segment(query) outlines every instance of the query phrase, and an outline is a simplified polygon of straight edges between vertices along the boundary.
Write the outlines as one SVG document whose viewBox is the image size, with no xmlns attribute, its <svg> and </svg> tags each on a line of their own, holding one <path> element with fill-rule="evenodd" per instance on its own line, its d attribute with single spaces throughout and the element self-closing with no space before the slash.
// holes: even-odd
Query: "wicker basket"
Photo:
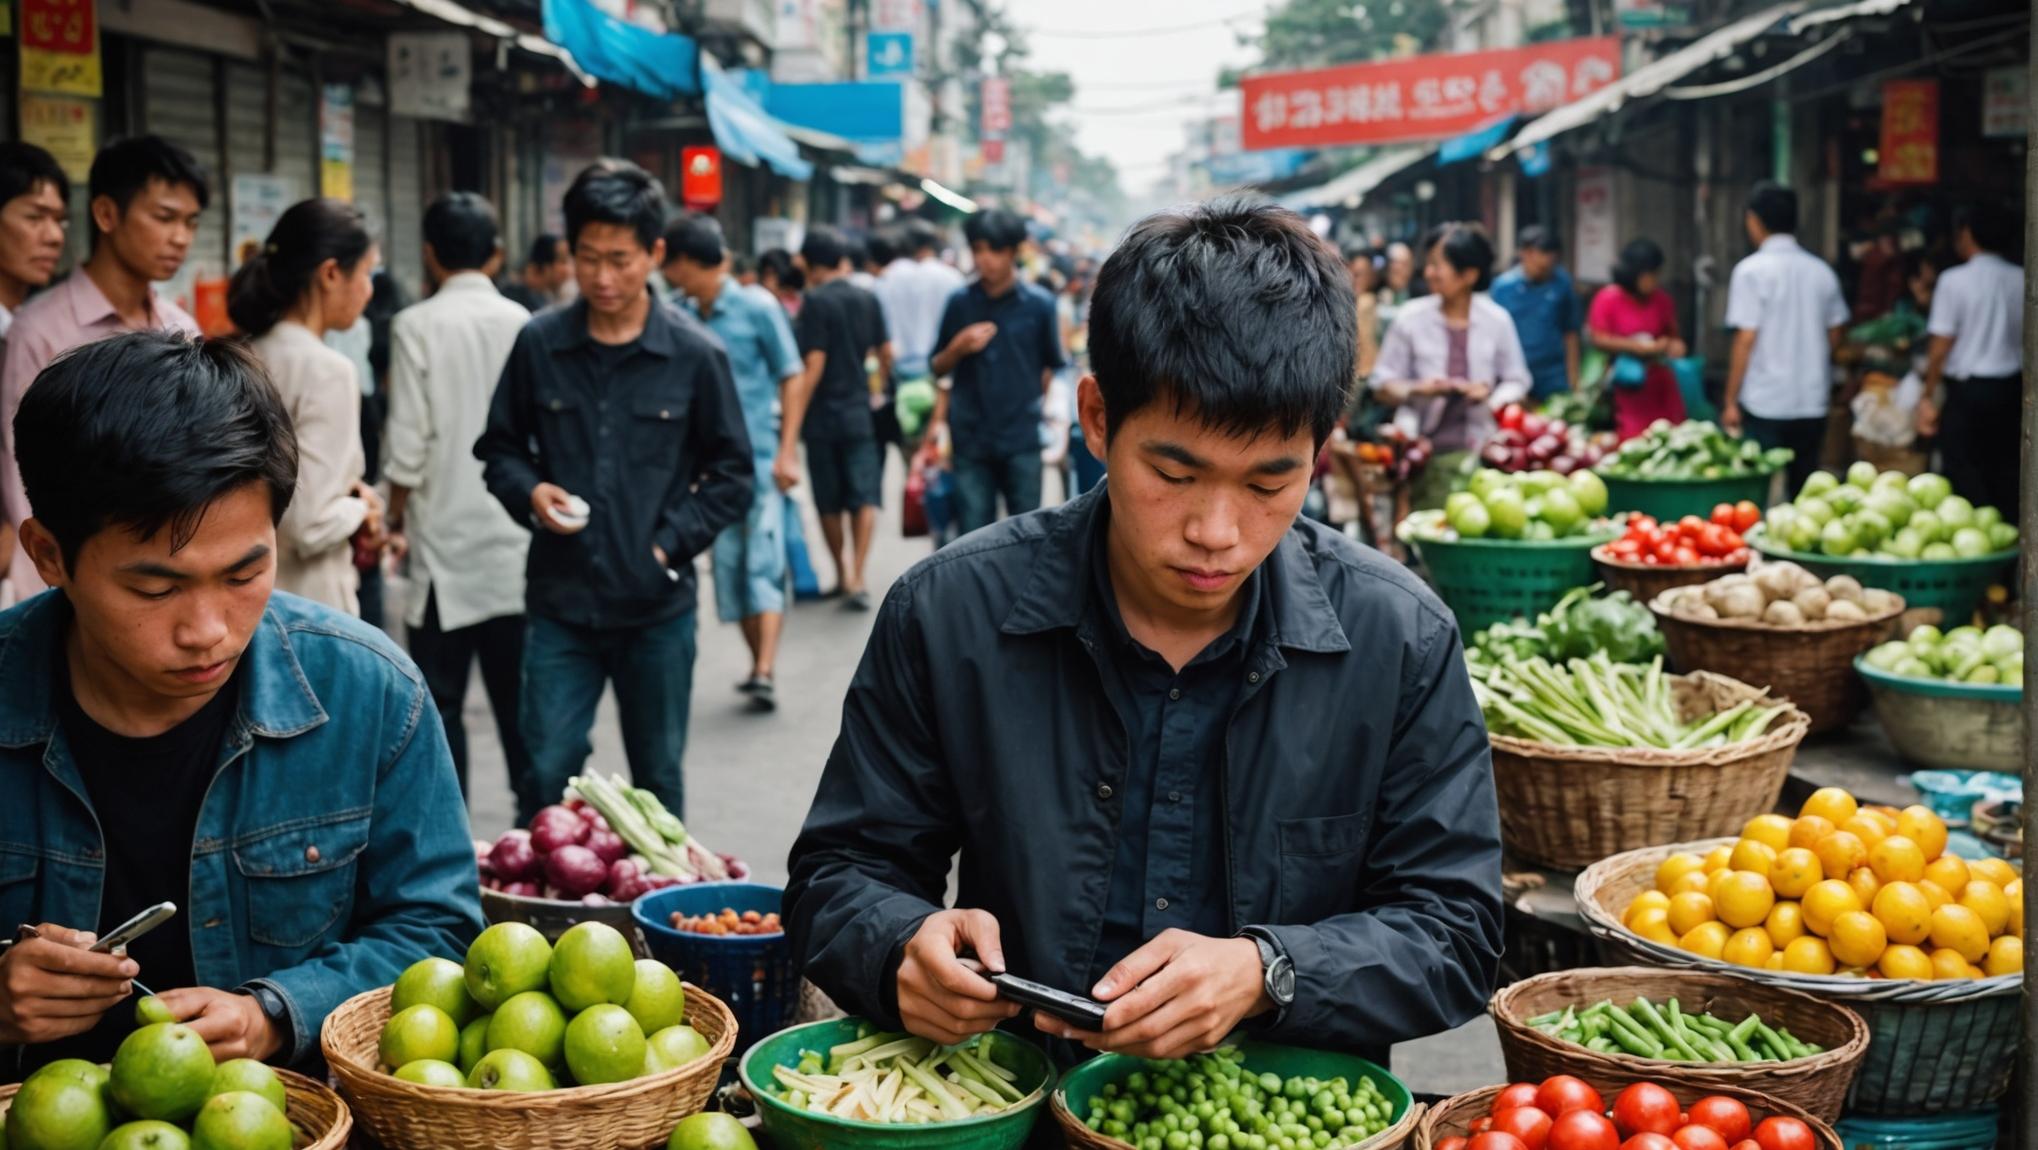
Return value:
<svg viewBox="0 0 2038 1150">
<path fill-rule="evenodd" d="M 1894 607 L 1863 621 L 1817 621 L 1793 627 L 1778 627 L 1740 619 L 1705 620 L 1672 613 L 1667 597 L 1660 596 L 1647 601 L 1666 642 L 1671 663 L 1681 671 L 1713 671 L 1728 674 L 1793 702 L 1810 718 L 1810 734 L 1846 726 L 1866 702 L 1866 693 L 1853 669 L 1854 658 L 1891 636 L 1906 606 L 1899 596 Z"/>
<path fill-rule="evenodd" d="M 584 922 L 600 922 L 615 928 L 630 942 L 635 955 L 640 958 L 651 957 L 646 941 L 632 916 L 631 904 L 619 903 L 591 906 L 576 900 L 559 900 L 513 895 L 485 888 L 481 889 L 481 902 L 486 921 L 491 924 L 514 922 L 530 925 L 554 943 L 570 928 Z"/>
<path fill-rule="evenodd" d="M 1899 676 L 1875 669 L 1858 658 L 1852 663 L 1874 701 L 1876 715 L 1898 752 L 1907 759 L 1934 768 L 2017 772 L 2022 768 L 2026 726 L 2021 702 L 2022 684 L 1972 684 Z"/>
<path fill-rule="evenodd" d="M 624 1082 L 535 1093 L 485 1091 L 420 1085 L 399 1079 L 378 1069 L 378 1040 L 389 1013 L 390 988 L 384 987 L 354 996 L 329 1014 L 321 1033 L 321 1047 L 339 1088 L 366 1131 L 387 1150 L 443 1150 L 447 1147 L 484 1147 L 520 1150 L 636 1150 L 665 1140 L 680 1119 L 704 1109 L 736 1038 L 734 1018 L 722 1002 L 691 984 L 685 988 L 685 1019 L 712 1044 L 709 1053 L 680 1068 Z"/>
<path fill-rule="evenodd" d="M 332 1089 L 308 1077 L 285 1069 L 274 1068 L 286 1091 L 287 1117 L 293 1129 L 293 1150 L 345 1150 L 352 1130 L 352 1117 L 347 1105 Z M 0 1125 L 4 1125 L 5 1114 L 20 1085 L 0 1086 Z"/>
<path fill-rule="evenodd" d="M 1705 749 L 1603 748 L 1549 744 L 1500 735 L 1492 736 L 1492 755 L 1505 849 L 1512 855 L 1547 866 L 1578 869 L 1616 853 L 1658 843 L 1736 832 L 1752 817 L 1773 809 L 1809 720 L 1794 709 L 1778 719 L 1757 739 Z M 1687 715 L 1725 709 L 1762 692 L 1725 676 L 1701 672 L 1671 680 L 1680 706 Z"/>
<path fill-rule="evenodd" d="M 1830 1122 L 1838 1120 L 1849 1086 L 1868 1046 L 1869 1032 L 1860 1016 L 1841 1005 L 1801 993 L 1722 974 L 1668 971 L 1661 968 L 1621 967 L 1554 972 L 1502 988 L 1489 1004 L 1511 1081 L 1539 1081 L 1557 1073 L 1574 1073 L 1624 1084 L 1645 1080 L 1709 1091 L 1721 1087 L 1749 1088 L 1791 1104 Z M 1596 1052 L 1529 1027 L 1526 1020 L 1570 1006 L 1584 1007 L 1607 999 L 1624 1006 L 1640 996 L 1659 1003 L 1675 997 L 1686 1013 L 1707 1012 L 1736 1022 L 1752 1013 L 1806 1041 L 1825 1047 L 1821 1054 L 1787 1062 L 1695 1064 Z"/>
<path fill-rule="evenodd" d="M 1775 1115 L 1799 1118 L 1810 1126 L 1821 1150 L 1845 1150 L 1844 1144 L 1828 1123 L 1794 1105 L 1758 1092 L 1737 1088 L 1696 1088 L 1668 1080 L 1660 1081 L 1685 1107 L 1707 1095 L 1724 1095 L 1744 1102 L 1756 1122 Z M 1413 1150 L 1430 1150 L 1445 1138 L 1468 1135 L 1470 1123 L 1486 1116 L 1504 1086 L 1491 1086 L 1451 1098 L 1430 1108 L 1416 1128 Z M 1571 1069 L 1573 1073 L 1600 1091 L 1609 1107 L 1622 1082 L 1598 1077 L 1588 1069 Z"/>
<path fill-rule="evenodd" d="M 1608 554 L 1606 545 L 1594 549 L 1591 556 L 1602 580 L 1610 590 L 1627 590 L 1636 602 L 1645 604 L 1664 592 L 1686 586 L 1702 584 L 1723 576 L 1744 571 L 1748 565 L 1746 560 L 1738 562 L 1718 561 L 1684 565 L 1645 564 L 1616 559 Z"/>
<path fill-rule="evenodd" d="M 1864 1113 L 1906 1115 L 1977 1109 L 1994 1104 L 2007 1090 L 2020 1039 L 2021 975 L 2007 975 L 1971 981 L 1876 980 L 1767 971 L 1735 966 L 1643 939 L 1622 925 L 1620 915 L 1636 895 L 1653 886 L 1656 867 L 1669 854 L 1684 850 L 1702 854 L 1733 839 L 1716 839 L 1635 850 L 1603 860 L 1582 872 L 1574 885 L 1579 911 L 1608 961 L 1708 971 L 1841 1002 L 1861 1015 L 1872 1038 L 1848 1096 L 1847 1109 Z"/>
</svg>

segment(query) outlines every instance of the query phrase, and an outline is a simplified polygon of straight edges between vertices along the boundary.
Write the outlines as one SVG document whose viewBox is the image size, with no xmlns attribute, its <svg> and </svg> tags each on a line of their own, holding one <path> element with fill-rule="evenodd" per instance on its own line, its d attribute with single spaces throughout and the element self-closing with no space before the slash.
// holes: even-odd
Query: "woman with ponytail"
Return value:
<svg viewBox="0 0 2038 1150">
<path fill-rule="evenodd" d="M 358 615 L 355 537 L 379 548 L 382 529 L 380 500 L 364 481 L 365 462 L 360 433 L 361 386 L 354 363 L 322 342 L 326 330 L 352 327 L 370 299 L 377 252 L 360 211 L 345 202 L 321 197 L 296 203 L 281 216 L 265 243 L 236 273 L 229 288 L 228 314 L 265 365 L 294 423 L 300 459 L 296 491 L 278 527 L 277 588 Z"/>
</svg>

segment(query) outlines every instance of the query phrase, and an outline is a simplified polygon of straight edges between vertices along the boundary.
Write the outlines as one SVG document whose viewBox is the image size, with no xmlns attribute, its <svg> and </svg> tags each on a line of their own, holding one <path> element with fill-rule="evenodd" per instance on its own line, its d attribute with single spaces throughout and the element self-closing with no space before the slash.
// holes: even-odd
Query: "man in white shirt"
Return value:
<svg viewBox="0 0 2038 1150">
<path fill-rule="evenodd" d="M 2018 505 L 2025 272 L 1998 254 L 2009 247 L 2015 214 L 1962 209 L 1954 215 L 1954 250 L 1965 262 L 1939 276 L 1927 328 L 1930 339 L 1925 377 L 1927 399 L 1919 405 L 1919 432 L 1939 435 L 1945 473 L 1957 492 L 1978 504 L 1995 506 L 2014 524 Z M 1931 401 L 1944 385 L 1943 407 Z"/>
<path fill-rule="evenodd" d="M 1769 181 L 1760 181 L 1750 195 L 1743 223 L 1756 251 L 1736 265 L 1730 282 L 1726 322 L 1735 332 L 1720 423 L 1731 433 L 1744 433 L 1767 448 L 1788 447 L 1796 453 L 1788 474 L 1788 491 L 1795 492 L 1819 463 L 1831 393 L 1831 362 L 1850 315 L 1836 275 L 1827 264 L 1801 247 L 1794 236 L 1799 204 L 1794 191 Z"/>
<path fill-rule="evenodd" d="M 939 327 L 949 298 L 967 285 L 964 275 L 938 258 L 940 234 L 933 224 L 915 218 L 905 223 L 897 238 L 901 256 L 888 264 L 875 289 L 891 338 L 895 381 L 895 407 L 905 441 L 916 440 L 937 400 L 930 360 L 938 348 Z"/>
<path fill-rule="evenodd" d="M 477 657 L 520 810 L 534 810 L 557 796 L 539 796 L 517 718 L 525 627 L 525 569 L 530 536 L 488 491 L 472 448 L 484 429 L 496 384 L 529 311 L 501 294 L 492 281 L 501 260 L 497 216 L 487 200 L 473 192 L 444 193 L 428 207 L 423 220 L 425 266 L 437 289 L 435 295 L 398 313 L 393 320 L 384 473 L 390 485 L 388 520 L 393 549 L 409 553 L 411 586 L 406 618 L 409 647 L 441 715 L 463 794 L 467 788 L 468 751 L 461 714 L 472 665 Z"/>
</svg>

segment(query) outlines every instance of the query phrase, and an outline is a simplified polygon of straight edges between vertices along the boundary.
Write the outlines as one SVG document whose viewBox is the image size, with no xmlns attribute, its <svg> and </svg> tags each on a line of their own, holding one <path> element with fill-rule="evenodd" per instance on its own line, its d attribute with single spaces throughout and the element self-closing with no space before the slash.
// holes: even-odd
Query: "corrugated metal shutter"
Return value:
<svg viewBox="0 0 2038 1150">
<path fill-rule="evenodd" d="M 353 178 L 355 203 L 365 215 L 371 234 L 375 236 L 386 254 L 390 246 L 389 207 L 385 177 L 386 165 L 384 149 L 386 109 L 380 106 L 364 106 L 357 102 L 354 112 L 355 145 Z"/>
<path fill-rule="evenodd" d="M 291 179 L 303 188 L 305 196 L 315 195 L 318 189 L 318 137 L 317 102 L 311 82 L 305 75 L 285 70 L 279 84 L 278 125 L 276 144 L 276 172 Z"/>
<path fill-rule="evenodd" d="M 267 130 L 266 111 L 266 80 L 263 68 L 254 64 L 230 63 L 227 72 L 228 95 L 227 108 L 227 150 L 232 172 L 240 174 L 278 174 L 269 172 L 264 161 Z M 302 197 L 306 190 L 304 174 L 290 173 L 292 200 Z"/>
<path fill-rule="evenodd" d="M 420 123 L 412 118 L 390 115 L 387 119 L 390 200 L 384 259 L 392 274 L 412 299 L 421 298 L 424 280 L 421 228 L 424 198 Z"/>
<path fill-rule="evenodd" d="M 146 85 L 143 106 L 144 131 L 159 135 L 187 149 L 203 165 L 212 181 L 210 208 L 200 216 L 200 227 L 188 264 L 197 278 L 217 277 L 226 273 L 226 194 L 218 179 L 223 167 L 217 126 L 213 58 L 194 52 L 151 46 L 144 51 L 142 70 Z"/>
</svg>

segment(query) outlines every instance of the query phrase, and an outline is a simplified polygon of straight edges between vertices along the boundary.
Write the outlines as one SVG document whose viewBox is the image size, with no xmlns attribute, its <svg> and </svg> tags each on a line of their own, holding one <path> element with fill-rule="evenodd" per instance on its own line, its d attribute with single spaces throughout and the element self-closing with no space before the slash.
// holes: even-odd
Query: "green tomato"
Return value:
<svg viewBox="0 0 2038 1150">
<path fill-rule="evenodd" d="M 1546 541 L 1553 540 L 1559 537 L 1559 532 L 1549 523 L 1541 519 L 1531 519 L 1526 525 L 1522 538 L 1533 541 Z"/>
<path fill-rule="evenodd" d="M 2006 523 L 1997 523 L 1987 528 L 1992 551 L 2003 551 L 2015 548 L 2018 544 L 2019 532 L 2016 527 Z"/>
<path fill-rule="evenodd" d="M 1487 507 L 1476 498 L 1468 495 L 1469 502 L 1446 511 L 1447 522 L 1463 538 L 1480 538 L 1486 536 L 1492 528 L 1492 519 Z"/>
<path fill-rule="evenodd" d="M 1905 643 L 1898 641 L 1889 641 L 1876 646 L 1864 655 L 1864 662 L 1869 666 L 1882 671 L 1890 671 L 1899 662 L 1910 655 L 1910 649 Z"/>
<path fill-rule="evenodd" d="M 1934 508 L 1951 494 L 1951 484 L 1945 477 L 1931 473 L 1925 473 L 1910 478 L 1906 484 L 1908 492 L 1913 500 L 1922 508 Z"/>
<path fill-rule="evenodd" d="M 1925 545 L 1925 540 L 1914 528 L 1906 526 L 1897 531 L 1883 543 L 1882 550 L 1886 553 L 1900 558 L 1917 559 Z"/>
<path fill-rule="evenodd" d="M 1978 627 L 1971 625 L 1962 625 L 1945 632 L 1943 643 L 1947 644 L 1962 645 L 1971 643 L 1978 644 L 1983 638 L 1985 633 Z"/>
<path fill-rule="evenodd" d="M 1950 528 L 1957 529 L 1971 524 L 1974 510 L 1972 503 L 1964 497 L 1957 495 L 1950 495 L 1939 504 L 1935 509 L 1941 521 Z"/>
<path fill-rule="evenodd" d="M 2022 686 L 2024 679 L 2024 657 L 2021 652 L 2001 659 L 1995 662 L 2002 683 Z"/>
<path fill-rule="evenodd" d="M 1872 487 L 1878 477 L 1879 472 L 1875 465 L 1864 460 L 1853 463 L 1849 468 L 1847 474 L 1847 483 L 1865 492 Z"/>
<path fill-rule="evenodd" d="M 1493 469 L 1482 469 L 1475 471 L 1468 482 L 1468 491 L 1483 501 L 1488 499 L 1494 492 L 1510 485 L 1510 479 L 1508 473 Z"/>
<path fill-rule="evenodd" d="M 1906 526 L 1916 531 L 1924 545 L 1943 541 L 1949 531 L 1935 510 L 1923 509 L 1913 513 Z"/>
<path fill-rule="evenodd" d="M 1899 486 L 1895 489 L 1879 488 L 1870 493 L 1863 505 L 1864 511 L 1872 511 L 1886 518 L 1893 528 L 1902 528 L 1916 511 L 1915 506 Z"/>
<path fill-rule="evenodd" d="M 1933 668 L 1922 660 L 1915 657 L 1907 657 L 1900 660 L 1890 669 L 1891 673 L 1902 677 L 1923 678 L 1935 678 Z"/>
<path fill-rule="evenodd" d="M 1825 524 L 1821 531 L 1820 540 L 1820 548 L 1825 554 L 1833 556 L 1845 556 L 1850 554 L 1860 545 L 1856 534 L 1845 520 L 1835 520 Z"/>
<path fill-rule="evenodd" d="M 1972 520 L 1972 525 L 1985 530 L 2003 522 L 2002 512 L 1994 506 L 1981 506 L 1975 508 Z"/>
<path fill-rule="evenodd" d="M 1807 516 L 1800 516 L 1793 524 L 1786 543 L 1791 550 L 1799 552 L 1814 552 L 1818 549 L 1822 524 Z"/>
<path fill-rule="evenodd" d="M 1540 518 L 1551 526 L 1559 536 L 1567 534 L 1584 519 L 1583 510 L 1567 486 L 1559 486 L 1543 494 Z"/>
<path fill-rule="evenodd" d="M 1796 504 L 1798 514 L 1815 528 L 1822 528 L 1836 517 L 1835 506 L 1825 499 L 1816 498 L 1802 499 Z"/>
<path fill-rule="evenodd" d="M 1941 629 L 1931 624 L 1923 624 L 1913 629 L 1907 637 L 1907 641 L 1914 644 L 1921 643 L 1928 647 L 1935 646 L 1944 640 L 1945 636 Z"/>
<path fill-rule="evenodd" d="M 2003 681 L 1997 667 L 1986 662 L 1971 669 L 1963 678 L 1964 682 L 1979 684 L 1996 684 Z"/>
<path fill-rule="evenodd" d="M 1935 542 L 1926 546 L 1921 553 L 1920 558 L 1927 561 L 1940 561 L 1956 559 L 1960 556 L 1951 544 L 1946 542 Z"/>
<path fill-rule="evenodd" d="M 1565 485 L 1565 477 L 1554 471 L 1540 470 L 1526 473 L 1520 476 L 1520 484 L 1526 495 L 1533 497 L 1542 495 L 1553 489 Z"/>
<path fill-rule="evenodd" d="M 2012 654 L 2021 654 L 2024 649 L 2024 639 L 2022 633 L 2015 628 L 2004 624 L 1997 624 L 1988 628 L 1981 638 L 1983 652 L 1992 660 L 1999 660 Z"/>
<path fill-rule="evenodd" d="M 1827 470 L 1816 470 L 1808 476 L 1799 494 L 1799 500 L 1809 497 L 1819 496 L 1839 486 L 1839 479 Z"/>
<path fill-rule="evenodd" d="M 1956 553 L 1963 558 L 1974 558 L 1988 554 L 1991 549 L 1987 532 L 1968 525 L 1955 531 L 1951 543 Z"/>
<path fill-rule="evenodd" d="M 1609 497 L 1607 489 L 1601 477 L 1590 470 L 1580 470 L 1572 473 L 1567 479 L 1567 483 L 1583 514 L 1590 519 L 1606 513 Z"/>
<path fill-rule="evenodd" d="M 1826 494 L 1824 498 L 1837 515 L 1847 515 L 1860 509 L 1864 504 L 1866 494 L 1862 489 L 1849 485 L 1843 485 Z"/>
<path fill-rule="evenodd" d="M 1520 538 L 1529 520 L 1525 501 L 1519 492 L 1511 488 L 1499 488 L 1482 498 L 1490 519 L 1490 534 L 1503 538 Z"/>
<path fill-rule="evenodd" d="M 1849 517 L 1849 525 L 1854 531 L 1859 541 L 1858 546 L 1871 549 L 1877 546 L 1890 535 L 1893 528 L 1891 522 L 1887 517 L 1872 510 L 1864 509 Z"/>
<path fill-rule="evenodd" d="M 1884 470 L 1878 474 L 1871 486 L 1871 491 L 1892 490 L 1900 493 L 1906 491 L 1909 477 L 1902 472 L 1894 470 Z"/>
</svg>

